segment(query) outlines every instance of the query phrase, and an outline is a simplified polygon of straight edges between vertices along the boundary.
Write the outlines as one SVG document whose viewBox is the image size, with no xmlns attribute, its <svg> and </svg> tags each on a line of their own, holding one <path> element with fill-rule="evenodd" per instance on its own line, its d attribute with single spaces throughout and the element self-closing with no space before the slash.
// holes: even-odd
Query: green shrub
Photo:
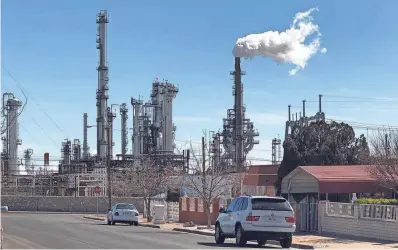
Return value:
<svg viewBox="0 0 398 250">
<path fill-rule="evenodd" d="M 398 205 L 398 199 L 392 199 L 374 198 L 360 198 L 355 201 L 355 203 L 360 204 L 371 204 L 388 205 Z"/>
</svg>

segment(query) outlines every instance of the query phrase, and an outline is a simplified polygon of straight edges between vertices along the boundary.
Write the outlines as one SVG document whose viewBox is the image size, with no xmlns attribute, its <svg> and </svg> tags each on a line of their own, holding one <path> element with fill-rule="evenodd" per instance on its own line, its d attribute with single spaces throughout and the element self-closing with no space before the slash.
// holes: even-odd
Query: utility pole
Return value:
<svg viewBox="0 0 398 250">
<path fill-rule="evenodd" d="M 202 137 L 202 179 L 202 190 L 203 194 L 207 196 L 207 183 L 206 166 L 205 161 L 206 156 L 205 147 L 205 137 Z"/>
<path fill-rule="evenodd" d="M 205 157 L 206 159 L 205 144 L 205 139 L 206 138 L 202 137 L 202 171 L 204 176 L 206 170 L 205 161 L 206 160 Z"/>
<path fill-rule="evenodd" d="M 108 197 L 108 209 L 110 210 L 112 206 L 111 199 L 112 194 L 111 187 L 111 154 L 110 156 L 111 148 L 110 135 L 109 126 L 107 126 L 107 153 L 108 151 L 106 160 L 107 168 L 107 181 L 108 185 L 107 189 Z"/>
</svg>

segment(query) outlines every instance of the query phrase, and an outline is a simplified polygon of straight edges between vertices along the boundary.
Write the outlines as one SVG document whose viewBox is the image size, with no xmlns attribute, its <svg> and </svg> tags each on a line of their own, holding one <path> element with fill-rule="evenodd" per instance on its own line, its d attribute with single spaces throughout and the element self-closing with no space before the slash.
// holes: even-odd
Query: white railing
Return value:
<svg viewBox="0 0 398 250">
<path fill-rule="evenodd" d="M 347 217 L 354 217 L 354 204 L 348 203 L 328 202 L 326 204 L 326 213 L 328 216 Z"/>
<path fill-rule="evenodd" d="M 390 205 L 365 204 L 361 204 L 360 206 L 359 204 L 359 214 L 360 218 L 365 219 L 374 219 L 390 221 L 398 221 L 398 206 Z"/>
</svg>

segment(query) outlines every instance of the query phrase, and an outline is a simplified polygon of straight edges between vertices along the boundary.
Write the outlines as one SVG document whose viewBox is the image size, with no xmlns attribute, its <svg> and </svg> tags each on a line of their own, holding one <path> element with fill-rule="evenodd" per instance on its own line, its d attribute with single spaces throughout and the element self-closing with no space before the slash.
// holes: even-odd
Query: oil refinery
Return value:
<svg viewBox="0 0 398 250">
<path fill-rule="evenodd" d="M 94 187 L 99 185 L 101 189 L 101 195 L 106 195 L 109 180 L 106 172 L 116 166 L 122 166 L 134 167 L 140 157 L 147 155 L 161 159 L 172 160 L 175 166 L 187 171 L 189 163 L 190 149 L 186 149 L 180 152 L 176 149 L 175 138 L 177 127 L 173 120 L 173 101 L 179 92 L 179 88 L 172 81 L 156 79 L 152 82 L 148 100 L 134 93 L 129 102 L 120 102 L 120 104 L 109 104 L 109 71 L 107 61 L 107 26 L 109 22 L 107 10 L 101 10 L 96 17 L 97 28 L 96 45 L 99 57 L 97 66 L 98 78 L 98 85 L 96 91 L 96 124 L 88 124 L 89 113 L 83 113 L 82 138 L 66 139 L 60 143 L 62 158 L 58 166 L 58 171 L 54 172 L 47 171 L 46 167 L 49 166 L 50 157 L 49 153 L 44 153 L 44 167 L 38 171 L 34 166 L 32 159 L 33 149 L 28 148 L 23 153 L 23 159 L 18 158 L 18 147 L 22 145 L 22 141 L 19 135 L 19 116 L 22 111 L 22 102 L 12 93 L 3 93 L 2 122 L 6 130 L 2 132 L 3 151 L 1 156 L 2 182 L 2 195 L 13 194 L 17 187 L 19 195 L 90 196 L 94 196 Z M 211 167 L 227 169 L 232 172 L 241 172 L 245 170 L 248 154 L 259 141 L 255 139 L 260 135 L 253 122 L 249 119 L 244 105 L 242 76 L 246 74 L 241 69 L 241 60 L 238 56 L 234 59 L 234 70 L 230 73 L 233 77 L 233 108 L 227 110 L 226 118 L 222 119 L 220 131 L 212 133 L 209 145 L 210 149 Z M 286 123 L 286 136 L 291 127 L 297 123 L 307 123 L 313 119 L 324 119 L 324 114 L 321 110 L 313 117 L 305 117 L 305 101 L 303 101 L 303 116 L 298 119 L 291 118 L 289 105 L 289 117 Z M 281 160 L 281 141 L 278 137 L 272 140 L 272 164 L 278 165 Z M 90 146 L 88 142 L 88 129 L 96 126 L 96 155 L 90 155 Z M 114 131 L 121 130 L 121 138 L 119 142 L 114 141 Z M 118 114 L 121 118 L 120 126 L 116 130 L 115 119 Z M 114 143 L 120 143 L 121 152 L 114 152 Z M 130 139 L 129 137 L 129 124 L 133 125 Z"/>
<path fill-rule="evenodd" d="M 3 97 L 2 120 L 6 124 L 2 139 L 3 144 L 2 161 L 2 194 L 12 194 L 17 186 L 18 194 L 33 195 L 90 196 L 94 195 L 94 187 L 98 185 L 102 188 L 101 196 L 107 193 L 107 166 L 117 166 L 121 163 L 128 163 L 127 166 L 134 167 L 135 160 L 145 155 L 150 155 L 160 159 L 165 158 L 174 162 L 174 166 L 178 166 L 186 171 L 189 160 L 189 148 L 180 153 L 176 153 L 175 135 L 177 127 L 173 121 L 173 101 L 177 96 L 179 90 L 177 86 L 169 81 L 156 79 L 152 84 L 149 98 L 146 102 L 142 97 L 131 97 L 129 106 L 126 101 L 120 104 L 109 104 L 109 76 L 107 61 L 107 26 L 109 22 L 109 17 L 107 11 L 103 10 L 96 15 L 97 30 L 96 45 L 99 57 L 97 69 L 98 73 L 98 84 L 96 92 L 96 125 L 88 124 L 89 113 L 83 113 L 83 139 L 65 139 L 61 144 L 61 151 L 62 159 L 59 163 L 58 171 L 54 173 L 45 170 L 51 156 L 47 152 L 44 156 L 44 168 L 39 171 L 35 171 L 31 157 L 34 149 L 26 149 L 22 159 L 18 159 L 18 147 L 23 144 L 19 136 L 19 124 L 18 120 L 22 104 L 12 93 L 4 93 Z M 259 140 L 253 139 L 260 134 L 255 130 L 252 122 L 245 117 L 245 109 L 243 105 L 243 89 L 241 77 L 244 73 L 240 68 L 240 58 L 235 58 L 235 70 L 230 74 L 234 76 L 233 94 L 234 98 L 234 108 L 228 110 L 227 118 L 223 119 L 223 127 L 221 131 L 214 134 L 211 143 L 213 163 L 213 167 L 226 167 L 234 171 L 241 171 L 247 154 Z M 114 121 L 117 114 L 118 109 L 121 120 L 120 128 L 121 132 L 121 152 L 114 152 Z M 90 147 L 88 143 L 88 130 L 92 127 L 96 127 L 96 155 L 90 155 Z M 128 124 L 132 124 L 132 136 L 128 139 Z"/>
</svg>

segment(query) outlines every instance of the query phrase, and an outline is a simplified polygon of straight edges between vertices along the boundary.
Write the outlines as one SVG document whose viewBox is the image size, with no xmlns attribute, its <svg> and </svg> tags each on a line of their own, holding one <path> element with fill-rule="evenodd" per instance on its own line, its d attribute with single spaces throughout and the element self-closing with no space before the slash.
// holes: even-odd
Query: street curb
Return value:
<svg viewBox="0 0 398 250">
<path fill-rule="evenodd" d="M 311 245 L 301 244 L 293 244 L 292 243 L 291 248 L 306 249 L 316 249 L 315 247 Z M 267 241 L 267 244 L 278 246 L 280 246 L 280 243 L 276 241 Z"/>
<path fill-rule="evenodd" d="M 89 216 L 83 216 L 84 219 L 96 220 L 101 221 L 105 221 L 105 218 L 101 218 Z"/>
<path fill-rule="evenodd" d="M 203 232 L 195 230 L 182 228 L 174 228 L 173 231 L 189 233 L 200 235 L 209 236 L 214 236 L 214 233 L 207 232 Z M 315 247 L 311 245 L 299 244 L 292 244 L 291 248 L 308 249 L 315 249 Z M 280 246 L 279 242 L 275 241 L 267 241 L 267 244 Z"/>
<path fill-rule="evenodd" d="M 215 234 L 208 232 L 203 232 L 195 230 L 182 228 L 174 228 L 173 231 L 182 232 L 195 234 L 207 236 L 212 236 Z"/>
<path fill-rule="evenodd" d="M 162 228 L 158 225 L 144 224 L 140 224 L 139 222 L 138 226 L 143 227 L 153 228 L 157 228 L 159 229 Z M 101 218 L 89 216 L 83 216 L 84 219 L 87 219 L 100 221 L 104 221 L 106 220 L 105 218 Z"/>
<path fill-rule="evenodd" d="M 159 229 L 162 228 L 158 225 L 144 224 L 142 224 L 138 223 L 138 226 L 143 227 L 153 228 L 157 228 Z"/>
</svg>

